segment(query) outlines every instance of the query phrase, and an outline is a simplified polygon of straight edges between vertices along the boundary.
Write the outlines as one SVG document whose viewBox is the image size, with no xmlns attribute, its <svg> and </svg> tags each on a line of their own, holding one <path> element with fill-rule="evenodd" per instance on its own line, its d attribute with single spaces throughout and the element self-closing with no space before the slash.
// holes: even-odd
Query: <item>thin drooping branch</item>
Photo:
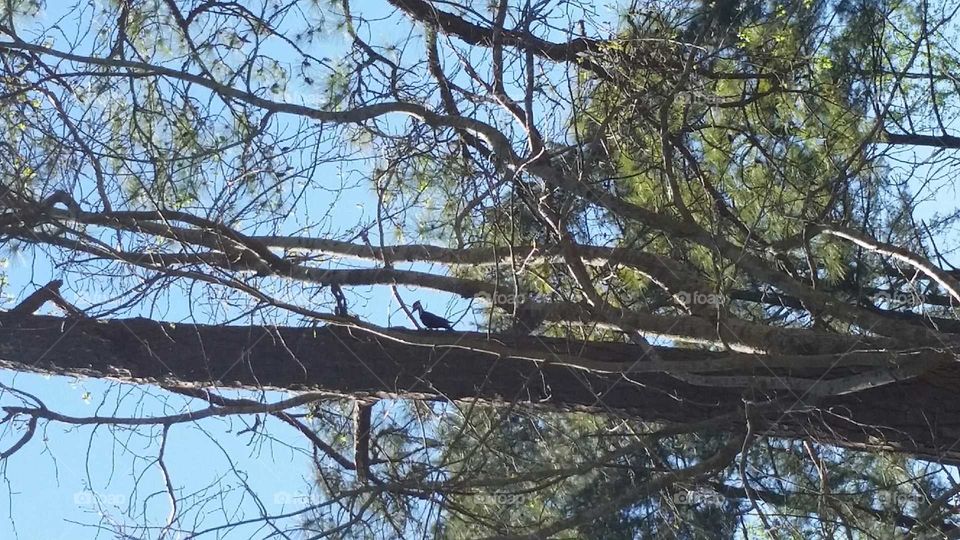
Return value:
<svg viewBox="0 0 960 540">
<path fill-rule="evenodd" d="M 288 411 L 275 411 L 270 414 L 294 428 L 308 439 L 318 449 L 346 470 L 355 470 L 355 464 L 343 456 L 318 436 L 315 430 L 311 429 L 295 418 Z M 205 389 L 201 389 L 189 387 L 183 387 L 165 386 L 166 390 L 191 397 L 201 399 L 221 407 L 252 406 L 261 406 L 264 404 L 248 399 L 238 399 L 228 398 Z"/>
<path fill-rule="evenodd" d="M 906 263 L 928 276 L 951 295 L 960 304 L 960 283 L 949 274 L 939 268 L 927 259 L 908 250 L 872 239 L 861 233 L 845 228 L 833 225 L 815 224 L 810 226 L 811 235 L 825 234 L 845 239 L 855 244 L 880 254 L 888 256 Z"/>
<path fill-rule="evenodd" d="M 78 417 L 64 415 L 43 407 L 6 406 L 2 409 L 9 415 L 21 415 L 73 425 L 119 425 L 132 426 L 155 425 L 169 425 L 192 422 L 210 417 L 266 413 L 273 413 L 304 405 L 330 397 L 330 394 L 312 393 L 306 393 L 273 403 L 258 403 L 247 401 L 243 403 L 221 406 L 213 406 L 203 409 L 180 414 L 152 417 L 120 417 L 100 416 Z"/>
<path fill-rule="evenodd" d="M 161 442 L 157 457 L 155 461 L 161 471 L 165 489 L 170 506 L 170 511 L 165 525 L 162 531 L 163 534 L 172 527 L 176 521 L 178 510 L 178 499 L 176 495 L 169 470 L 165 461 L 165 453 L 169 432 L 170 424 L 162 424 L 161 438 Z"/>
<path fill-rule="evenodd" d="M 26 432 L 8 449 L 0 453 L 0 461 L 5 460 L 13 455 L 28 443 L 34 436 L 38 422 L 38 417 L 30 416 L 27 422 Z M 0 420 L 0 424 L 5 424 L 11 422 L 17 415 L 13 413 L 8 413 L 3 420 Z"/>
</svg>

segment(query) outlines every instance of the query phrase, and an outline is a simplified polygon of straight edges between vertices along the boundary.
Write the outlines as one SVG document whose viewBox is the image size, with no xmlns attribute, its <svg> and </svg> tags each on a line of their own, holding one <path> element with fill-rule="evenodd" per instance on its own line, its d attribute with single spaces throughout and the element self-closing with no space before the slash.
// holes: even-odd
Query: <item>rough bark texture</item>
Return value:
<svg viewBox="0 0 960 540">
<path fill-rule="evenodd" d="M 160 323 L 145 319 L 98 321 L 1 314 L 0 321 L 0 366 L 11 370 L 109 378 L 132 383 L 205 387 L 216 386 L 325 391 L 354 398 L 391 397 L 462 400 L 514 401 L 548 409 L 594 411 L 633 416 L 646 420 L 688 423 L 714 418 L 736 424 L 745 397 L 757 400 L 772 394 L 686 384 L 665 373 L 600 374 L 561 366 L 497 356 L 470 349 L 442 349 L 408 344 L 343 327 L 289 328 L 204 326 Z M 766 427 L 773 434 L 790 437 L 816 435 L 821 441 L 851 447 L 903 451 L 946 462 L 960 463 L 960 402 L 953 381 L 960 380 L 960 370 L 953 363 L 916 379 L 807 404 L 800 395 L 780 393 L 784 407 L 763 409 Z M 489 338 L 518 349 L 559 352 L 630 365 L 639 353 L 635 345 L 587 343 L 503 335 Z M 710 359 L 720 353 L 688 350 L 664 360 Z M 483 334 L 462 334 L 462 345 L 481 347 L 488 338 Z M 738 374 L 756 374 L 756 368 Z"/>
</svg>

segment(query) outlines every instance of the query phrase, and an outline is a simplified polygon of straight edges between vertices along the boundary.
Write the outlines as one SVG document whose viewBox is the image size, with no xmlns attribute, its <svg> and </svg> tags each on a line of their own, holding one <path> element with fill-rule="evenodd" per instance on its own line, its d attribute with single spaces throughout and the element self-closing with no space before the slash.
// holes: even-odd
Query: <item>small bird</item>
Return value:
<svg viewBox="0 0 960 540">
<path fill-rule="evenodd" d="M 419 312 L 419 316 L 422 323 L 425 327 L 432 329 L 437 329 L 444 328 L 448 330 L 454 330 L 451 323 L 446 319 L 444 318 L 424 310 L 420 302 L 416 301 L 412 306 L 412 310 Z"/>
</svg>

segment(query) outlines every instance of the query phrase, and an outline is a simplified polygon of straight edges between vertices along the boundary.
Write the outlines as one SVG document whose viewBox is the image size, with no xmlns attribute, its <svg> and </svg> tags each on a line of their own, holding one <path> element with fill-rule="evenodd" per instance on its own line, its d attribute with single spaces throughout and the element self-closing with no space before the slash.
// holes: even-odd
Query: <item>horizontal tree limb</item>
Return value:
<svg viewBox="0 0 960 540">
<path fill-rule="evenodd" d="M 512 402 L 559 411 L 579 410 L 637 416 L 650 421 L 689 423 L 740 409 L 743 389 L 692 385 L 677 380 L 672 372 L 641 372 L 635 345 L 498 335 L 382 330 L 379 335 L 360 327 L 231 327 L 160 323 L 144 319 L 99 321 L 1 314 L 0 319 L 0 368 L 51 374 L 107 378 L 129 383 L 194 388 L 270 388 L 363 398 L 371 397 Z M 773 434 L 808 436 L 812 430 L 837 444 L 891 447 L 928 456 L 941 454 L 951 460 L 960 458 L 960 451 L 952 448 L 960 433 L 960 401 L 953 385 L 932 385 L 960 375 L 952 355 L 933 380 L 924 375 L 842 396 L 808 396 L 823 414 L 812 425 L 808 416 L 771 414 Z M 747 357 L 707 351 L 661 348 L 658 352 L 682 371 L 683 361 L 728 359 L 743 363 Z M 636 373 L 598 372 L 566 363 L 577 358 L 584 364 L 638 366 Z M 760 364 L 741 373 L 770 374 L 769 369 Z M 846 368 L 823 368 L 820 374 L 841 375 Z M 778 392 L 758 388 L 753 391 L 775 398 Z M 804 396 L 788 393 L 783 396 L 793 403 Z M 906 352 L 901 361 L 918 357 L 919 352 Z M 510 358 L 505 351 L 527 351 Z M 910 411 L 901 407 L 904 402 L 914 404 Z M 892 361 L 881 356 L 869 362 Z M 798 369 L 804 358 L 797 356 Z M 521 358 L 536 355 L 541 359 Z"/>
</svg>

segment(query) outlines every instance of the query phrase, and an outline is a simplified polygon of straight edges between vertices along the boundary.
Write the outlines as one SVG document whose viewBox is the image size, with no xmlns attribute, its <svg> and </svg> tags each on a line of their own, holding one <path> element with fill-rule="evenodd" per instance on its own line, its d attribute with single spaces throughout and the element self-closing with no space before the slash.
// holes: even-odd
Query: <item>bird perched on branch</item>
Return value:
<svg viewBox="0 0 960 540">
<path fill-rule="evenodd" d="M 444 328 L 448 330 L 453 330 L 452 324 L 448 320 L 444 318 L 424 310 L 420 302 L 416 301 L 411 308 L 415 311 L 419 313 L 419 318 L 424 326 L 431 329 L 437 329 Z"/>
</svg>

